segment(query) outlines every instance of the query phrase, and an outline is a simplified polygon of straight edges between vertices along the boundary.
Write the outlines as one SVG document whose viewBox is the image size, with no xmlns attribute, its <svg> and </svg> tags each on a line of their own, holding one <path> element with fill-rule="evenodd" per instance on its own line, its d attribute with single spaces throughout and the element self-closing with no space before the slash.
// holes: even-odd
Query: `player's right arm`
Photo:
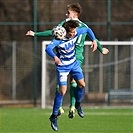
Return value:
<svg viewBox="0 0 133 133">
<path fill-rule="evenodd" d="M 31 30 L 27 31 L 26 35 L 31 36 L 45 37 L 53 36 L 52 35 L 52 30 L 48 30 L 40 32 L 35 32 Z M 62 21 L 57 25 L 62 26 L 64 24 L 65 20 Z"/>
<path fill-rule="evenodd" d="M 64 20 L 62 21 L 57 25 L 62 26 L 66 21 L 66 20 Z"/>
<path fill-rule="evenodd" d="M 39 32 L 34 32 L 34 35 L 37 36 L 42 36 L 47 37 L 52 36 L 52 30 L 45 30 L 47 31 Z"/>
<path fill-rule="evenodd" d="M 41 32 L 34 32 L 30 30 L 30 31 L 27 32 L 26 35 L 33 36 L 42 36 L 47 37 L 52 36 L 52 30 L 48 30 Z"/>
<path fill-rule="evenodd" d="M 55 48 L 58 44 L 59 46 L 60 40 L 57 40 L 53 39 L 51 43 L 46 47 L 45 51 L 50 57 L 54 59 L 56 65 L 57 63 L 57 65 L 61 64 L 61 61 L 60 60 L 53 51 L 54 47 Z"/>
</svg>

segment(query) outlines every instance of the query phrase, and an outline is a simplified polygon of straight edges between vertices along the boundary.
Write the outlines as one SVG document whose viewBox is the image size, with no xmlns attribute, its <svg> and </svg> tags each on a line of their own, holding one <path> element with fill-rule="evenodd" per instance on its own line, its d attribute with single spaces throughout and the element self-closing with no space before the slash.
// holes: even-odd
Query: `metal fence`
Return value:
<svg viewBox="0 0 133 133">
<path fill-rule="evenodd" d="M 15 41 L 11 42 L 1 42 L 0 47 L 1 48 L 0 53 L 0 74 L 1 72 L 0 81 L 0 102 L 3 106 L 3 103 L 8 103 L 6 104 L 13 103 L 18 103 L 19 105 L 19 102 L 26 103 L 33 103 L 35 96 L 37 100 L 37 98 L 40 98 L 40 78 L 38 78 L 38 90 L 35 91 L 34 88 L 34 48 L 32 42 L 18 42 Z M 38 70 L 37 75 L 41 73 L 39 70 L 41 69 L 40 63 L 41 61 L 41 57 L 38 52 L 37 57 L 37 62 Z M 40 52 L 39 49 L 38 49 L 39 53 Z M 39 91 L 39 95 L 38 93 Z"/>
<path fill-rule="evenodd" d="M 86 85 L 84 99 L 83 97 L 83 102 L 86 104 L 92 103 L 97 104 L 105 104 L 105 93 L 108 93 L 110 89 L 118 90 L 121 89 L 133 90 L 133 68 L 132 70 L 133 62 L 133 57 L 132 53 L 133 49 L 132 42 L 119 42 L 113 41 L 111 42 L 101 42 L 103 45 L 103 47 L 107 47 L 110 51 L 108 55 L 103 55 L 98 51 L 92 53 L 88 42 L 86 42 L 84 55 L 85 59 L 83 67 L 83 71 L 85 76 Z M 36 60 L 37 58 L 37 90 L 34 90 L 34 48 L 31 42 L 17 42 L 1 42 L 0 61 L 0 74 L 1 72 L 0 80 L 0 104 L 2 105 L 19 103 L 17 104 L 28 104 L 32 103 L 34 105 L 36 104 L 40 106 L 41 104 L 41 85 L 43 81 L 42 76 L 42 47 L 38 47 Z M 47 56 L 46 65 L 46 88 L 44 88 L 46 91 L 46 105 L 51 107 L 54 98 L 56 83 L 56 79 L 55 68 L 53 60 Z M 69 79 L 68 82 L 68 90 L 66 95 L 64 99 L 64 104 L 69 104 Z"/>
<path fill-rule="evenodd" d="M 124 89 L 125 95 L 123 95 L 122 99 L 117 99 L 118 103 L 129 104 L 132 102 L 131 97 L 133 97 L 132 93 L 128 100 L 126 94 L 127 92 L 129 95 L 128 91 L 133 91 L 133 72 L 132 68 L 133 62 L 133 58 L 132 54 L 133 48 L 133 42 L 131 41 L 126 42 L 112 41 L 101 41 L 101 45 L 104 47 L 108 48 L 110 52 L 109 53 L 108 55 L 103 55 L 97 50 L 96 52 L 92 53 L 90 46 L 91 42 L 86 41 L 84 50 L 85 48 L 84 54 L 85 60 L 83 66 L 83 70 L 85 78 L 86 85 L 85 90 L 85 94 L 83 98 L 83 102 L 86 104 L 92 103 L 97 104 L 109 104 L 106 102 L 111 102 L 106 99 L 107 93 L 110 97 L 111 90 L 119 91 L 119 93 L 117 92 L 115 93 L 119 96 Z M 53 60 L 47 56 L 42 61 L 42 69 L 46 69 L 42 76 L 42 84 L 43 82 L 47 83 L 42 85 L 42 92 L 45 92 L 45 95 L 42 94 L 42 101 L 43 105 L 42 106 L 43 109 L 46 105 L 52 105 L 53 100 L 55 95 L 56 86 L 57 80 L 56 81 L 55 65 Z M 63 102 L 66 104 L 69 104 L 69 79 L 68 81 L 68 90 Z M 43 45 L 49 44 L 48 43 L 48 42 L 44 40 Z M 45 46 L 42 50 L 44 56 L 45 52 Z M 46 103 L 43 102 L 44 101 L 46 101 Z"/>
<path fill-rule="evenodd" d="M 34 38 L 33 41 L 27 41 L 24 35 L 26 31 L 32 29 L 35 31 L 40 31 L 45 30 L 54 26 L 60 22 L 64 17 L 66 5 L 71 3 L 78 2 L 80 3 L 83 9 L 83 12 L 80 18 L 82 20 L 94 30 L 98 39 L 101 40 L 112 40 L 116 39 L 121 40 L 130 40 L 132 36 L 132 32 L 131 27 L 133 25 L 132 16 L 132 10 L 131 6 L 133 2 L 129 0 L 120 2 L 111 0 L 95 1 L 84 1 L 78 0 L 64 1 L 56 0 L 58 1 L 51 0 L 47 1 L 35 0 L 27 2 L 27 0 L 21 1 L 7 1 L 1 0 L 0 5 L 1 16 L 0 27 L 0 31 L 1 35 L 0 40 L 0 74 L 1 72 L 0 81 L 0 102 L 3 106 L 7 103 L 20 103 L 21 101 L 24 103 L 32 103 L 35 107 L 37 104 L 41 105 L 41 63 L 42 59 L 41 54 L 41 45 L 42 40 L 46 40 L 50 38 Z M 90 54 L 91 50 L 89 53 L 89 62 L 85 57 L 85 63 L 87 62 L 89 63 L 89 68 L 84 64 L 83 70 L 84 68 L 85 76 L 87 81 L 87 85 L 86 94 L 89 92 L 96 92 L 92 97 L 92 102 L 97 103 L 97 96 L 98 98 L 97 92 L 102 93 L 108 90 L 108 88 L 130 88 L 133 86 L 131 70 L 132 66 L 131 59 L 132 61 L 132 47 L 126 45 L 124 46 L 108 46 L 111 52 L 110 56 L 106 56 L 102 57 L 98 52 L 94 54 Z M 115 59 L 122 60 L 118 65 L 110 64 L 110 68 L 106 66 L 102 67 L 99 66 L 100 60 L 113 63 Z M 54 80 L 51 79 L 52 82 L 48 88 L 54 88 L 56 81 L 54 77 Z M 47 104 L 51 105 L 54 94 L 52 96 Z M 101 82 L 101 78 L 95 75 L 102 75 L 103 82 Z M 86 45 L 85 50 L 90 49 Z M 97 81 L 96 83 L 90 79 L 94 79 Z M 20 5 L 24 4 L 25 8 L 20 6 Z M 50 65 L 49 70 L 54 67 Z M 48 94 L 53 94 L 53 90 L 49 90 L 52 92 Z M 54 76 L 54 72 L 50 70 L 50 71 Z M 23 17 L 16 18 L 20 15 Z M 99 63 L 98 67 L 94 66 Z M 124 31 L 128 31 L 127 35 Z M 100 72 L 104 69 L 104 73 Z M 117 73 L 112 72 L 117 70 Z M 68 103 L 67 100 L 63 103 Z M 117 49 L 119 52 L 116 54 Z M 127 9 L 129 12 L 127 15 Z M 69 97 L 68 93 L 66 97 Z M 87 100 L 84 98 L 84 102 Z M 14 8 L 9 8 L 14 6 Z M 104 8 L 99 8 L 101 6 Z M 17 11 L 13 9 L 18 9 Z M 49 95 L 46 97 L 51 97 Z"/>
</svg>

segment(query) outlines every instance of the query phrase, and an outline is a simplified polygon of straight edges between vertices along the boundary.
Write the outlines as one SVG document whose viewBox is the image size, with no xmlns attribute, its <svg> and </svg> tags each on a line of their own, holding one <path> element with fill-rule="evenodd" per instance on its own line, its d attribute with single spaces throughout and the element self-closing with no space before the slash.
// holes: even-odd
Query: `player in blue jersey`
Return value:
<svg viewBox="0 0 133 133">
<path fill-rule="evenodd" d="M 79 20 L 79 17 L 82 11 L 82 9 L 79 3 L 73 3 L 68 5 L 67 6 L 66 15 L 66 19 L 59 23 L 61 24 L 58 25 L 63 25 L 64 23 L 70 19 L 73 19 L 78 21 L 80 25 L 78 26 L 81 28 L 88 28 L 88 26 L 86 24 Z M 83 51 L 84 53 L 84 44 L 86 36 L 86 32 L 85 34 L 80 34 L 79 37 L 77 37 L 75 48 L 76 59 L 79 61 L 81 68 L 84 60 Z M 73 118 L 75 115 L 75 96 L 74 92 L 77 84 L 76 83 L 74 79 L 72 78 L 71 77 L 70 86 L 70 108 L 68 116 L 69 118 Z M 52 30 L 47 30 L 49 31 L 37 32 L 29 31 L 28 30 L 27 35 L 36 36 L 52 36 Z M 108 49 L 104 48 L 102 48 L 99 41 L 97 40 L 96 39 L 97 43 L 97 47 L 99 51 L 103 54 L 107 54 L 108 53 Z M 58 115 L 62 114 L 63 112 L 64 114 L 64 111 L 62 107 L 62 103 L 61 106 L 59 109 Z M 84 115 L 82 111 L 82 113 L 77 110 L 77 112 L 82 119 Z M 96 49 L 96 46 L 92 45 L 93 49 L 93 53 Z M 91 39 L 89 40 L 92 40 L 90 36 L 87 36 Z M 56 89 L 57 87 L 57 91 L 58 89 L 58 85 L 57 85 Z"/>
<path fill-rule="evenodd" d="M 52 41 L 46 48 L 46 53 L 51 57 L 54 59 L 56 67 L 57 78 L 59 86 L 59 91 L 57 91 L 55 96 L 54 101 L 52 115 L 50 116 L 51 126 L 54 131 L 57 131 L 58 129 L 57 118 L 58 120 L 58 111 L 62 102 L 64 96 L 67 90 L 67 77 L 69 73 L 75 80 L 77 84 L 75 91 L 76 101 L 75 108 L 79 110 L 80 111 L 82 111 L 82 109 L 80 105 L 85 86 L 84 76 L 83 75 L 82 70 L 79 63 L 76 59 L 75 53 L 75 49 L 74 48 L 76 43 L 77 37 L 81 34 L 87 33 L 92 39 L 92 43 L 93 45 L 97 45 L 96 43 L 96 39 L 94 34 L 90 28 L 77 28 L 79 25 L 78 21 L 70 20 L 63 24 L 63 26 L 66 30 L 66 38 L 62 40 L 58 40 L 54 39 Z M 56 55 L 53 50 L 55 47 L 56 53 Z"/>
</svg>

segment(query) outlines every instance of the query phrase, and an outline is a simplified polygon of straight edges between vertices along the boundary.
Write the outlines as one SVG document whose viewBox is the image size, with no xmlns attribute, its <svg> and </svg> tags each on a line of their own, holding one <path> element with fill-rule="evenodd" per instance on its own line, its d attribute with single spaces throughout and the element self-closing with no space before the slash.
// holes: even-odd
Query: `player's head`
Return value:
<svg viewBox="0 0 133 133">
<path fill-rule="evenodd" d="M 66 37 L 69 38 L 73 38 L 74 37 L 76 32 L 76 28 L 79 26 L 79 22 L 74 20 L 70 20 L 66 22 L 63 24 L 63 26 L 66 30 L 67 34 L 66 32 Z"/>
<path fill-rule="evenodd" d="M 79 3 L 75 3 L 67 5 L 67 10 L 66 8 L 67 13 L 66 11 L 66 17 L 69 18 L 78 18 L 80 15 L 82 11 L 82 9 Z"/>
</svg>

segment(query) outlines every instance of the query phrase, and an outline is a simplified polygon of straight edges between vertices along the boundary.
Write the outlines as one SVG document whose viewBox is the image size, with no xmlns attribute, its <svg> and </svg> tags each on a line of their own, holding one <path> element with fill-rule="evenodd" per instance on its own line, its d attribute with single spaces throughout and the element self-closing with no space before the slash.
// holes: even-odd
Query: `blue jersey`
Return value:
<svg viewBox="0 0 133 133">
<path fill-rule="evenodd" d="M 63 66 L 67 66 L 71 64 L 76 60 L 75 51 L 76 50 L 74 50 L 77 38 L 80 34 L 84 34 L 87 33 L 90 37 L 91 35 L 92 40 L 95 40 L 96 39 L 94 34 L 90 28 L 76 28 L 76 33 L 74 37 L 75 38 L 71 38 L 62 40 L 57 40 L 53 39 L 50 44 L 46 47 L 46 53 L 53 58 L 55 56 L 56 56 L 61 60 L 61 64 L 59 65 Z M 56 48 L 56 55 L 53 51 L 54 48 Z"/>
</svg>

